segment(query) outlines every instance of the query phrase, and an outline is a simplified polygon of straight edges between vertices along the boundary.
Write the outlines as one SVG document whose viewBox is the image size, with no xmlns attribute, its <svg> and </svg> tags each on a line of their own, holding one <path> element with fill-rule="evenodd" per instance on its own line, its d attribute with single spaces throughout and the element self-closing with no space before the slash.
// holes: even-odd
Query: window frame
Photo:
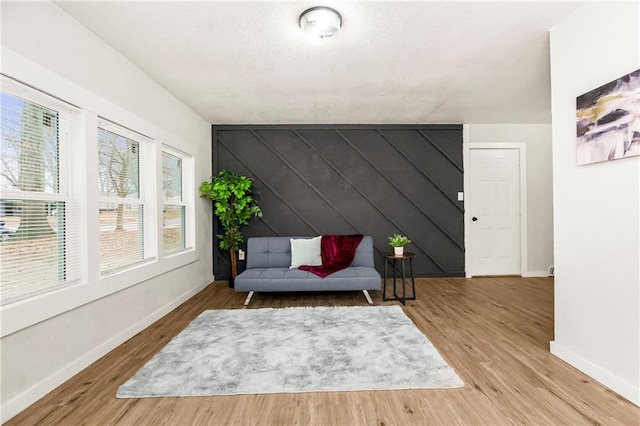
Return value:
<svg viewBox="0 0 640 426">
<path fill-rule="evenodd" d="M 141 247 L 141 258 L 112 268 L 102 270 L 102 251 L 99 246 L 100 259 L 98 267 L 101 276 L 105 276 L 115 274 L 142 264 L 157 261 L 156 214 L 155 190 L 156 184 L 154 153 L 156 144 L 154 140 L 133 130 L 102 117 L 98 117 L 97 124 L 95 131 L 97 137 L 100 129 L 116 134 L 138 143 L 138 197 L 123 198 L 101 194 L 99 187 L 95 187 L 98 194 L 98 210 L 103 204 L 114 205 L 120 204 L 141 206 L 142 212 L 139 227 L 140 237 L 143 241 Z M 101 244 L 102 232 L 98 231 L 98 243 Z M 99 139 L 98 144 L 98 156 L 97 160 L 99 165 Z"/>
<path fill-rule="evenodd" d="M 25 101 L 55 111 L 58 115 L 57 160 L 57 187 L 54 192 L 22 190 L 15 188 L 0 188 L 0 199 L 6 200 L 39 201 L 47 203 L 62 203 L 64 214 L 62 221 L 64 232 L 62 239 L 63 250 L 57 252 L 58 269 L 64 264 L 64 279 L 44 283 L 38 288 L 7 297 L 3 296 L 0 306 L 5 306 L 80 283 L 84 280 L 81 232 L 82 205 L 80 201 L 82 189 L 81 170 L 72 166 L 83 157 L 80 134 L 81 110 L 69 103 L 1 74 L 2 92 Z"/>
<path fill-rule="evenodd" d="M 162 165 L 162 156 L 166 153 L 181 159 L 181 174 L 182 194 L 180 203 L 166 203 L 164 197 L 164 190 L 163 186 L 159 192 L 162 204 L 162 213 L 164 210 L 165 206 L 180 206 L 184 208 L 183 225 L 183 233 L 184 247 L 178 250 L 168 251 L 164 250 L 164 226 L 159 227 L 160 234 L 162 243 L 160 249 L 164 257 L 173 256 L 188 251 L 193 250 L 195 237 L 194 196 L 194 161 L 192 156 L 182 151 L 167 145 L 163 143 L 160 158 L 160 162 Z M 162 186 L 165 178 L 160 178 L 160 183 Z M 163 172 L 161 169 L 161 176 Z"/>
</svg>

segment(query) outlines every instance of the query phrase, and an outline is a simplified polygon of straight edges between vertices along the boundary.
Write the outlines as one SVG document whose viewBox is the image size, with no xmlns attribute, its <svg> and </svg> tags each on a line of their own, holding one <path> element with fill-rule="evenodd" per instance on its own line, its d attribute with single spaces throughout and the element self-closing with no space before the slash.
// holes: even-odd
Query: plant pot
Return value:
<svg viewBox="0 0 640 426">
<path fill-rule="evenodd" d="M 404 248 L 402 247 L 394 247 L 394 255 L 397 256 L 403 256 L 404 250 Z"/>
</svg>

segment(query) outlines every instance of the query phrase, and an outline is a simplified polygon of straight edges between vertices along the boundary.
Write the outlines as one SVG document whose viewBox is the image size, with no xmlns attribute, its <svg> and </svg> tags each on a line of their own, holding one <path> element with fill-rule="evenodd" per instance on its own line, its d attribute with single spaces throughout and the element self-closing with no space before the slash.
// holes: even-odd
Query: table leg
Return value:
<svg viewBox="0 0 640 426">
<path fill-rule="evenodd" d="M 395 298 L 398 298 L 397 293 L 396 283 L 397 267 L 397 260 L 395 259 L 393 259 L 393 293 Z"/>
<path fill-rule="evenodd" d="M 410 266 L 410 270 L 412 285 L 412 290 L 413 300 L 416 300 L 416 296 L 415 283 L 412 265 L 412 258 L 409 259 Z"/>
<path fill-rule="evenodd" d="M 402 305 L 406 305 L 406 282 L 405 265 L 404 258 L 401 262 L 402 268 L 402 282 L 403 294 L 401 302 L 404 304 Z"/>
<path fill-rule="evenodd" d="M 385 301 L 387 300 L 386 295 L 386 290 L 388 266 L 389 260 L 385 258 L 384 261 L 384 270 L 383 289 L 383 301 Z"/>
</svg>

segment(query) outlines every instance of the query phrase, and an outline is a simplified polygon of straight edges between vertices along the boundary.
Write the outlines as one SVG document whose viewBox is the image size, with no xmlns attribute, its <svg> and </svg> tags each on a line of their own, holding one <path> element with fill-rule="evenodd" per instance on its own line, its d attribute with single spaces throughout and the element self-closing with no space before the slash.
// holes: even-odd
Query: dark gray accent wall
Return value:
<svg viewBox="0 0 640 426">
<path fill-rule="evenodd" d="M 376 268 L 383 272 L 383 254 L 391 252 L 386 238 L 393 233 L 405 234 L 414 241 L 404 249 L 415 253 L 414 276 L 464 276 L 464 245 L 463 202 L 457 201 L 457 192 L 463 190 L 462 143 L 462 125 L 419 125 L 385 126 L 363 125 L 275 126 L 213 126 L 212 133 L 214 174 L 225 168 L 249 176 L 260 194 L 259 202 L 265 216 L 260 220 L 254 219 L 244 230 L 245 239 L 252 236 L 312 236 L 324 234 L 361 234 L 373 236 L 376 253 Z M 214 272 L 217 278 L 226 279 L 230 274 L 228 254 L 219 250 L 215 237 Z M 239 262 L 239 270 L 244 269 L 244 262 Z M 216 223 L 213 232 L 219 233 Z"/>
</svg>

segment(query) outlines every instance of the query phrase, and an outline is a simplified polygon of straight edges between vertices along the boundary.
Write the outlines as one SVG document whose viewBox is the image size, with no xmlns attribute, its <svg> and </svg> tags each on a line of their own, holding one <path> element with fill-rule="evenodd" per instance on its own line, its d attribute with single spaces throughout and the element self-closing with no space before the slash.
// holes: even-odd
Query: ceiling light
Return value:
<svg viewBox="0 0 640 426">
<path fill-rule="evenodd" d="M 299 23 L 302 30 L 314 39 L 324 39 L 331 38 L 340 31 L 342 22 L 341 15 L 335 10 L 328 7 L 318 6 L 306 10 L 300 15 Z"/>
</svg>

